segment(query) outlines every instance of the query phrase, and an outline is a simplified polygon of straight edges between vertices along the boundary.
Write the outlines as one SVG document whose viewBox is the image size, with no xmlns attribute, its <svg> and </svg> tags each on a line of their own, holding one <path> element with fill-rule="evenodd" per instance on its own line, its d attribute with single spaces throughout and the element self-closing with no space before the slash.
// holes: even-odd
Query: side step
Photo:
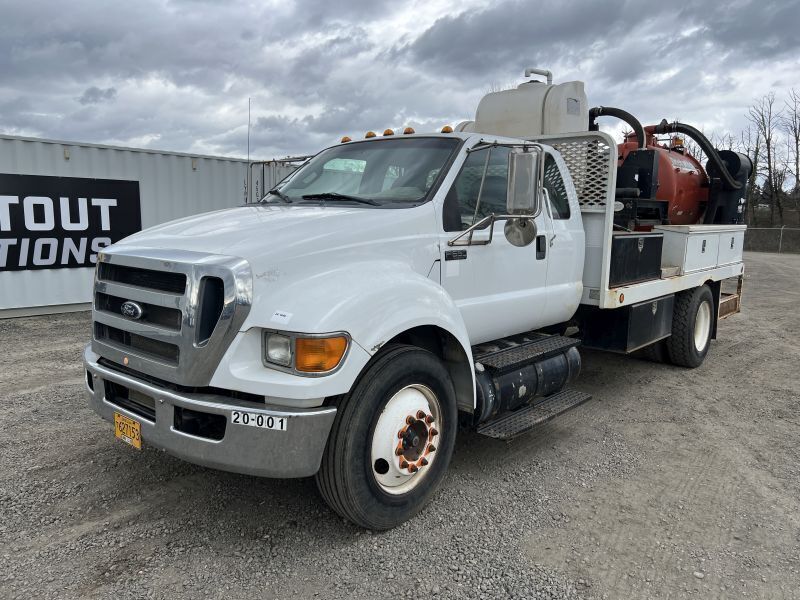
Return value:
<svg viewBox="0 0 800 600">
<path fill-rule="evenodd" d="M 580 340 L 556 335 L 534 334 L 528 334 L 523 337 L 498 340 L 506 346 L 501 346 L 497 343 L 482 344 L 473 348 L 473 355 L 476 363 L 480 363 L 486 367 L 500 371 L 504 371 L 515 368 L 519 365 L 528 364 L 566 352 L 569 348 L 580 345 Z"/>
<path fill-rule="evenodd" d="M 545 398 L 535 404 L 502 414 L 497 418 L 482 425 L 476 430 L 479 434 L 506 441 L 511 440 L 540 424 L 550 420 L 582 404 L 591 399 L 591 395 L 575 390 L 564 390 Z"/>
</svg>

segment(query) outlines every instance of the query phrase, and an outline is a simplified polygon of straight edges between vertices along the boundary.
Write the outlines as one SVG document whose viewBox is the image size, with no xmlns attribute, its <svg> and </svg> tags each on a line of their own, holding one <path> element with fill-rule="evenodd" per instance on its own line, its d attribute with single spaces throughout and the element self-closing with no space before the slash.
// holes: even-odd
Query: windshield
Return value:
<svg viewBox="0 0 800 600">
<path fill-rule="evenodd" d="M 384 139 L 368 142 L 355 142 L 329 148 L 313 158 L 285 181 L 277 186 L 278 193 L 267 194 L 265 200 L 271 201 L 273 197 L 289 202 L 305 200 L 344 201 L 356 201 L 367 200 L 369 204 L 412 203 L 424 200 L 437 179 L 439 174 L 460 142 L 455 138 L 411 137 L 394 139 Z"/>
</svg>

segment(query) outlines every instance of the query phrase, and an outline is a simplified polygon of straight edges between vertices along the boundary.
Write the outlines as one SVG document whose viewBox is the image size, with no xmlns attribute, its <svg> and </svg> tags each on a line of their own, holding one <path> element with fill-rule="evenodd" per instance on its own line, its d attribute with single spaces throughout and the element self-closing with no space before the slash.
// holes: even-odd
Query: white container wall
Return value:
<svg viewBox="0 0 800 600">
<path fill-rule="evenodd" d="M 104 245 L 138 230 L 182 217 L 251 202 L 296 168 L 296 163 L 283 161 L 249 164 L 247 160 L 6 136 L 0 136 L 0 318 L 5 317 L 88 308 L 91 297 L 94 253 Z"/>
</svg>

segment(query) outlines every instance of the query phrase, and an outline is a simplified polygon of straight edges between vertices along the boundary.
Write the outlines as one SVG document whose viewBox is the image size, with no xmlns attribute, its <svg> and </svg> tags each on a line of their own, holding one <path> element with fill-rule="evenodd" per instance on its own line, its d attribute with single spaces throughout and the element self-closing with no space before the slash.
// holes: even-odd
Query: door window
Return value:
<svg viewBox="0 0 800 600">
<path fill-rule="evenodd" d="M 553 157 L 548 153 L 545 160 L 544 179 L 543 184 L 548 193 L 551 212 L 554 219 L 569 219 L 570 215 L 570 211 L 568 197 L 565 184 L 557 164 Z"/>
<path fill-rule="evenodd" d="M 470 153 L 446 197 L 444 207 L 443 223 L 445 231 L 463 231 L 483 218 L 492 214 L 504 214 L 506 210 L 506 202 L 508 178 L 509 147 L 493 147 Z"/>
</svg>

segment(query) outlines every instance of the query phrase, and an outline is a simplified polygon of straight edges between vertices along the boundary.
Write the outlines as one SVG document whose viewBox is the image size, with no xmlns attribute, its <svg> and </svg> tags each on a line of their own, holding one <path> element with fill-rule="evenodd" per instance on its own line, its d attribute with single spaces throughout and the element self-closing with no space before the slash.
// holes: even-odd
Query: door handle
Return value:
<svg viewBox="0 0 800 600">
<path fill-rule="evenodd" d="M 546 257 L 547 241 L 547 235 L 538 235 L 536 238 L 536 259 L 541 260 Z"/>
</svg>

